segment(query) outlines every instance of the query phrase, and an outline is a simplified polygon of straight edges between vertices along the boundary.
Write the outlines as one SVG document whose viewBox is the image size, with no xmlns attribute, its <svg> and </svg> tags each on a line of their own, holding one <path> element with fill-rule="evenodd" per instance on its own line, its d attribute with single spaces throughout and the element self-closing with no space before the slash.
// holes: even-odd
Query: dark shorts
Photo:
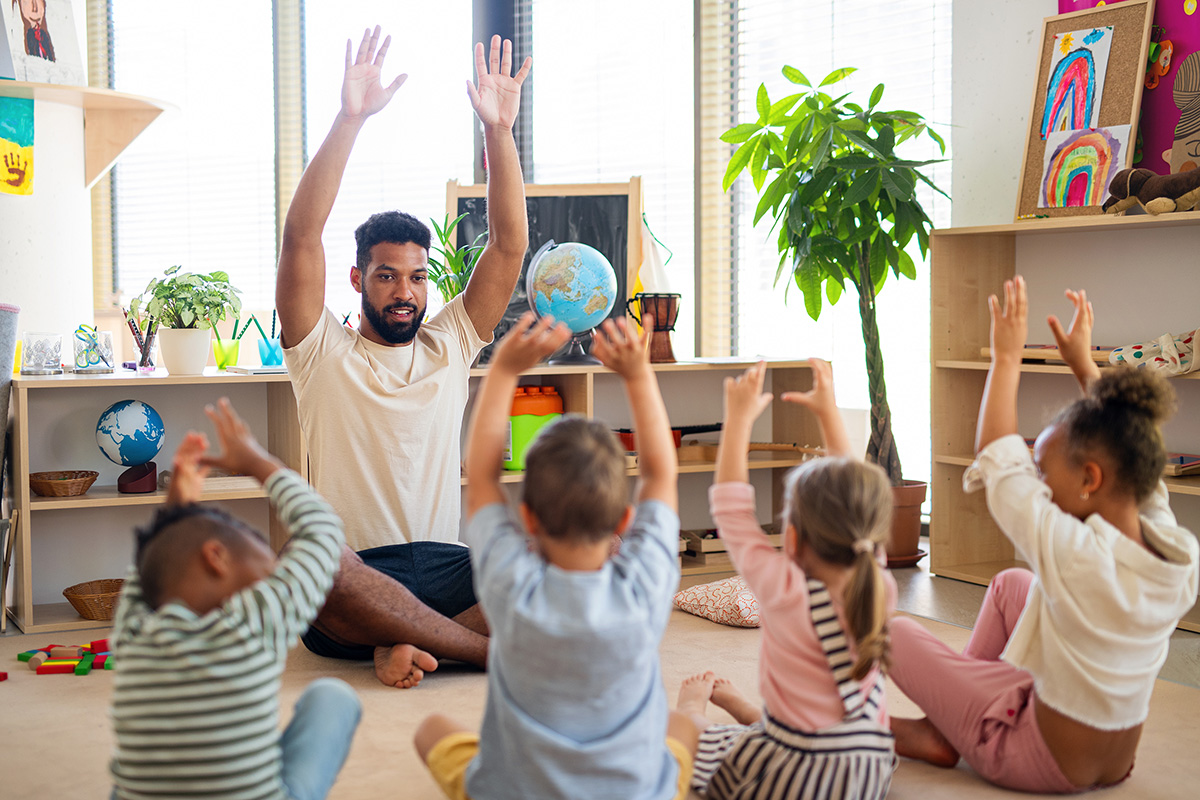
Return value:
<svg viewBox="0 0 1200 800">
<path fill-rule="evenodd" d="M 358 552 L 365 564 L 403 584 L 418 600 L 447 618 L 452 618 L 478 603 L 473 588 L 469 549 L 460 545 L 441 542 L 420 541 L 411 543 L 385 546 Z M 333 640 L 313 626 L 300 638 L 310 651 L 321 656 L 349 660 L 368 660 L 373 658 L 374 645 L 346 645 Z"/>
</svg>

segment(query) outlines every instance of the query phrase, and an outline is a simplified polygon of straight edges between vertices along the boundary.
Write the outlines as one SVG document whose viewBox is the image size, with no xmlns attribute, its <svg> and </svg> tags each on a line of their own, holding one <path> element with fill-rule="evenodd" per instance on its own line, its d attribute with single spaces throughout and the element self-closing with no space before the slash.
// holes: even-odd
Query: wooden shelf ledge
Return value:
<svg viewBox="0 0 1200 800">
<path fill-rule="evenodd" d="M 91 188 L 112 166 L 124 150 L 164 111 L 175 106 L 164 102 L 102 88 L 73 86 L 6 80 L 0 80 L 0 96 L 29 99 L 75 106 L 83 109 L 85 144 L 85 188 Z"/>
<path fill-rule="evenodd" d="M 990 366 L 990 362 L 986 360 L 966 359 L 944 359 L 934 361 L 934 367 L 938 369 L 977 371 L 986 372 Z M 1022 362 L 1020 369 L 1021 373 L 1036 374 L 1054 374 L 1073 375 L 1071 369 L 1065 364 L 1059 364 L 1032 362 Z M 1180 379 L 1185 380 L 1200 380 L 1200 371 L 1180 375 L 1168 376 L 1168 380 Z M 1096 364 L 1101 369 L 1112 369 L 1110 364 Z"/>
</svg>

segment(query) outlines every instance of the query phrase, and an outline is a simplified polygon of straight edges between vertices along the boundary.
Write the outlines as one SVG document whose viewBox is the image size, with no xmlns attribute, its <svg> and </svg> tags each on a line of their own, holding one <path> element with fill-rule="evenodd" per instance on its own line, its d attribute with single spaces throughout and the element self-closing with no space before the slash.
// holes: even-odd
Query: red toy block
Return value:
<svg viewBox="0 0 1200 800">
<path fill-rule="evenodd" d="M 6 672 L 0 672 L 0 682 L 2 682 L 8 679 L 8 673 Z"/>
<path fill-rule="evenodd" d="M 104 652 L 108 652 L 110 649 L 108 637 L 100 640 L 95 640 L 90 643 L 90 647 L 93 652 L 98 654 Z"/>
<path fill-rule="evenodd" d="M 92 666 L 96 670 L 103 669 L 105 664 L 109 656 L 105 654 L 99 654 L 95 656 Z"/>
<path fill-rule="evenodd" d="M 75 664 L 71 663 L 56 663 L 52 664 L 48 663 L 37 666 L 37 674 L 41 675 L 46 674 L 74 674 Z"/>
</svg>

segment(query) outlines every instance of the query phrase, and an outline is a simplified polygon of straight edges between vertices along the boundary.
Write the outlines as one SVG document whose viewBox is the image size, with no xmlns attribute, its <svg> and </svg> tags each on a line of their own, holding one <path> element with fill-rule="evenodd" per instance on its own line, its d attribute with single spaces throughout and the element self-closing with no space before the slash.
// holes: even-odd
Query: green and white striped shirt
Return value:
<svg viewBox="0 0 1200 800">
<path fill-rule="evenodd" d="M 155 611 L 145 603 L 135 568 L 125 583 L 111 637 L 117 663 L 111 712 L 117 744 L 110 766 L 119 797 L 128 800 L 165 797 L 246 800 L 287 797 L 281 779 L 278 721 L 280 679 L 288 650 L 315 617 L 333 583 L 344 539 L 341 521 L 324 500 L 295 473 L 281 468 L 271 475 L 264 487 L 291 536 L 272 574 L 230 598 L 224 605 L 200 617 L 180 602 L 168 602 Z"/>
</svg>

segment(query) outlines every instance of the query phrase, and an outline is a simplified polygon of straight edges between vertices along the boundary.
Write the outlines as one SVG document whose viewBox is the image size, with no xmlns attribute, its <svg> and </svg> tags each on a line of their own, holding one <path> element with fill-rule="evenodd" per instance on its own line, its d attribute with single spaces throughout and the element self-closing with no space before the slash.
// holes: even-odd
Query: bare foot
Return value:
<svg viewBox="0 0 1200 800">
<path fill-rule="evenodd" d="M 895 749 L 897 754 L 904 757 L 925 761 L 939 767 L 950 768 L 955 766 L 959 759 L 959 754 L 945 737 L 927 718 L 911 719 L 890 717 L 890 726 L 895 738 Z"/>
<path fill-rule="evenodd" d="M 703 716 L 713 689 L 715 678 L 714 672 L 709 671 L 688 677 L 682 682 L 677 701 L 677 710 L 685 714 Z"/>
<path fill-rule="evenodd" d="M 425 673 L 436 669 L 439 663 L 432 655 L 409 644 L 401 644 L 390 647 L 376 647 L 374 651 L 374 663 L 376 675 L 383 684 L 399 688 L 413 688 L 421 681 Z"/>
<path fill-rule="evenodd" d="M 739 724 L 749 725 L 759 721 L 763 715 L 761 709 L 749 701 L 727 678 L 717 678 L 714 682 L 711 697 L 712 703 L 730 713 Z"/>
</svg>

